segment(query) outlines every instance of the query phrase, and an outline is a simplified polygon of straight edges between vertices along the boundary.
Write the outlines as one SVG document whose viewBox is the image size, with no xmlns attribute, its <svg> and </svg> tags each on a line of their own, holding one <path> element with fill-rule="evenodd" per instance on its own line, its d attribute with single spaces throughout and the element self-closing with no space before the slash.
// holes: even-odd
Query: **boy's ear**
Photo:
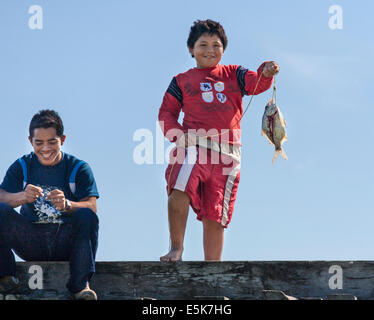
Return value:
<svg viewBox="0 0 374 320">
<path fill-rule="evenodd" d="M 33 137 L 29 136 L 28 139 L 30 142 L 32 146 L 32 138 Z"/>
<path fill-rule="evenodd" d="M 188 49 L 192 57 L 194 58 L 193 49 L 189 48 Z"/>
<path fill-rule="evenodd" d="M 61 138 L 61 147 L 64 143 L 66 138 L 66 135 L 63 135 Z"/>
</svg>

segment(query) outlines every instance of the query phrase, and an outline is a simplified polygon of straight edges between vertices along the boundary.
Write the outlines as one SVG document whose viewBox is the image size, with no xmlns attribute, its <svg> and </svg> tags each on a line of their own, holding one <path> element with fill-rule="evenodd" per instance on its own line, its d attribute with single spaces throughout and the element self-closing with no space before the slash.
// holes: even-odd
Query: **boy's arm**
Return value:
<svg viewBox="0 0 374 320">
<path fill-rule="evenodd" d="M 273 76 L 268 76 L 271 74 L 264 71 L 265 66 L 270 62 L 264 62 L 258 67 L 257 72 L 249 70 L 239 66 L 237 70 L 237 77 L 238 81 L 243 93 L 247 95 L 252 95 L 252 94 L 256 95 L 261 93 L 267 90 L 272 86 Z M 257 89 L 256 87 L 257 84 Z"/>
<path fill-rule="evenodd" d="M 15 208 L 24 204 L 24 197 L 23 193 L 25 192 L 14 193 L 10 193 L 2 189 L 0 189 L 0 203 L 4 203 L 12 207 L 13 208 Z"/>
<path fill-rule="evenodd" d="M 70 207 L 67 207 L 67 200 L 63 191 L 56 189 L 55 189 L 48 194 L 46 198 L 47 200 L 51 201 L 56 208 L 57 210 L 65 212 L 72 213 L 77 210 L 81 208 L 88 208 L 92 210 L 93 212 L 97 213 L 97 206 L 96 201 L 97 197 L 95 196 L 89 196 L 82 199 L 78 201 L 69 201 L 70 203 Z"/>
<path fill-rule="evenodd" d="M 28 184 L 24 190 L 23 185 L 23 174 L 22 169 L 17 159 L 8 169 L 1 185 L 0 186 L 0 202 L 6 203 L 13 208 L 15 208 L 24 204 L 34 202 L 38 197 L 43 195 L 41 188 L 30 184 Z"/>
<path fill-rule="evenodd" d="M 82 198 L 79 202 L 75 202 L 71 201 L 71 207 L 65 212 L 71 213 L 81 208 L 88 208 L 92 210 L 93 212 L 97 213 L 97 205 L 96 201 L 98 199 L 95 197 L 87 197 L 83 199 Z"/>
<path fill-rule="evenodd" d="M 67 212 L 72 213 L 77 210 L 81 208 L 88 208 L 97 214 L 97 206 L 96 201 L 99 195 L 97 188 L 95 179 L 91 168 L 88 163 L 84 163 L 78 170 L 77 175 L 75 179 L 76 183 L 75 197 L 80 200 L 76 201 L 68 201 L 71 203 L 68 203 L 63 191 L 57 189 L 52 191 L 48 194 L 46 198 L 51 201 L 58 210 Z"/>
<path fill-rule="evenodd" d="M 176 78 L 174 77 L 169 86 L 164 96 L 162 104 L 159 110 L 158 119 L 162 130 L 165 136 L 169 141 L 173 142 L 177 141 L 184 132 L 182 125 L 178 121 L 179 115 L 182 108 L 183 98 L 181 90 L 178 85 Z"/>
<path fill-rule="evenodd" d="M 29 203 L 36 201 L 39 196 L 43 196 L 42 189 L 39 187 L 29 184 L 25 189 L 25 190 L 21 192 L 11 193 L 3 189 L 0 189 L 0 202 L 5 203 L 14 208 L 18 207 L 24 204 Z"/>
</svg>

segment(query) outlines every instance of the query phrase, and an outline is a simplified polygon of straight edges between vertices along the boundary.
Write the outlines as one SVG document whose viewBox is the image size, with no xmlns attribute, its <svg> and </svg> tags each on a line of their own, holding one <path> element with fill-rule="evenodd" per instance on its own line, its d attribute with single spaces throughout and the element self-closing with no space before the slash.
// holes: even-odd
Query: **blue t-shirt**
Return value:
<svg viewBox="0 0 374 320">
<path fill-rule="evenodd" d="M 32 222 L 47 223 L 63 223 L 64 220 L 69 217 L 69 213 L 63 213 L 56 209 L 52 202 L 45 199 L 48 193 L 54 189 L 58 189 L 64 192 L 65 198 L 75 202 L 87 197 L 95 197 L 99 198 L 99 195 L 93 173 L 89 165 L 85 161 L 78 169 L 75 180 L 76 189 L 73 195 L 69 185 L 69 178 L 74 167 L 81 160 L 71 155 L 62 152 L 62 160 L 57 164 L 53 166 L 45 166 L 40 163 L 34 152 L 22 157 L 26 164 L 27 168 L 27 184 L 31 184 L 42 188 L 44 197 L 39 197 L 35 202 L 22 205 L 20 213 Z M 2 189 L 10 193 L 22 192 L 24 189 L 23 182 L 24 180 L 22 166 L 17 159 L 9 168 L 0 187 Z"/>
</svg>

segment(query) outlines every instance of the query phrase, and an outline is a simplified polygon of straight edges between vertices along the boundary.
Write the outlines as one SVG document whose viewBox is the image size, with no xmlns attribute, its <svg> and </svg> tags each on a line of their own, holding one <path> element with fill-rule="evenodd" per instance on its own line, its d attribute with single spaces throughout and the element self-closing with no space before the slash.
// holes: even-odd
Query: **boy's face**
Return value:
<svg viewBox="0 0 374 320">
<path fill-rule="evenodd" d="M 38 128 L 34 129 L 33 136 L 28 138 L 33 147 L 35 153 L 38 158 L 39 162 L 43 165 L 48 166 L 54 166 L 62 159 L 61 148 L 65 140 L 66 136 L 57 136 L 56 129 L 51 127 L 52 128 Z"/>
<path fill-rule="evenodd" d="M 218 36 L 214 34 L 210 35 L 207 33 L 203 33 L 195 43 L 194 48 L 189 48 L 190 53 L 193 55 L 196 60 L 197 64 L 197 68 L 206 68 L 213 67 L 219 63 L 222 57 L 224 51 L 222 42 Z"/>
</svg>

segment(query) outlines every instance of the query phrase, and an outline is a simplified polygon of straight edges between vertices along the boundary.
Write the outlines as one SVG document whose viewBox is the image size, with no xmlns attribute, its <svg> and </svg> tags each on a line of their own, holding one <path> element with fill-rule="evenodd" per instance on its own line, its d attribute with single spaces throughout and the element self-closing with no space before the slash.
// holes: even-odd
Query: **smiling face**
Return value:
<svg viewBox="0 0 374 320">
<path fill-rule="evenodd" d="M 203 33 L 198 39 L 195 43 L 193 48 L 189 48 L 191 55 L 193 55 L 196 60 L 197 68 L 208 68 L 216 66 L 220 61 L 222 57 L 224 51 L 222 42 L 219 37 L 215 34 L 211 35 L 207 33 Z"/>
<path fill-rule="evenodd" d="M 55 128 L 52 127 L 48 128 L 35 128 L 33 131 L 33 137 L 29 136 L 29 140 L 33 147 L 35 153 L 38 158 L 39 162 L 43 165 L 48 166 L 53 166 L 59 163 L 62 158 L 61 147 L 65 140 L 66 136 L 58 136 Z"/>
</svg>

